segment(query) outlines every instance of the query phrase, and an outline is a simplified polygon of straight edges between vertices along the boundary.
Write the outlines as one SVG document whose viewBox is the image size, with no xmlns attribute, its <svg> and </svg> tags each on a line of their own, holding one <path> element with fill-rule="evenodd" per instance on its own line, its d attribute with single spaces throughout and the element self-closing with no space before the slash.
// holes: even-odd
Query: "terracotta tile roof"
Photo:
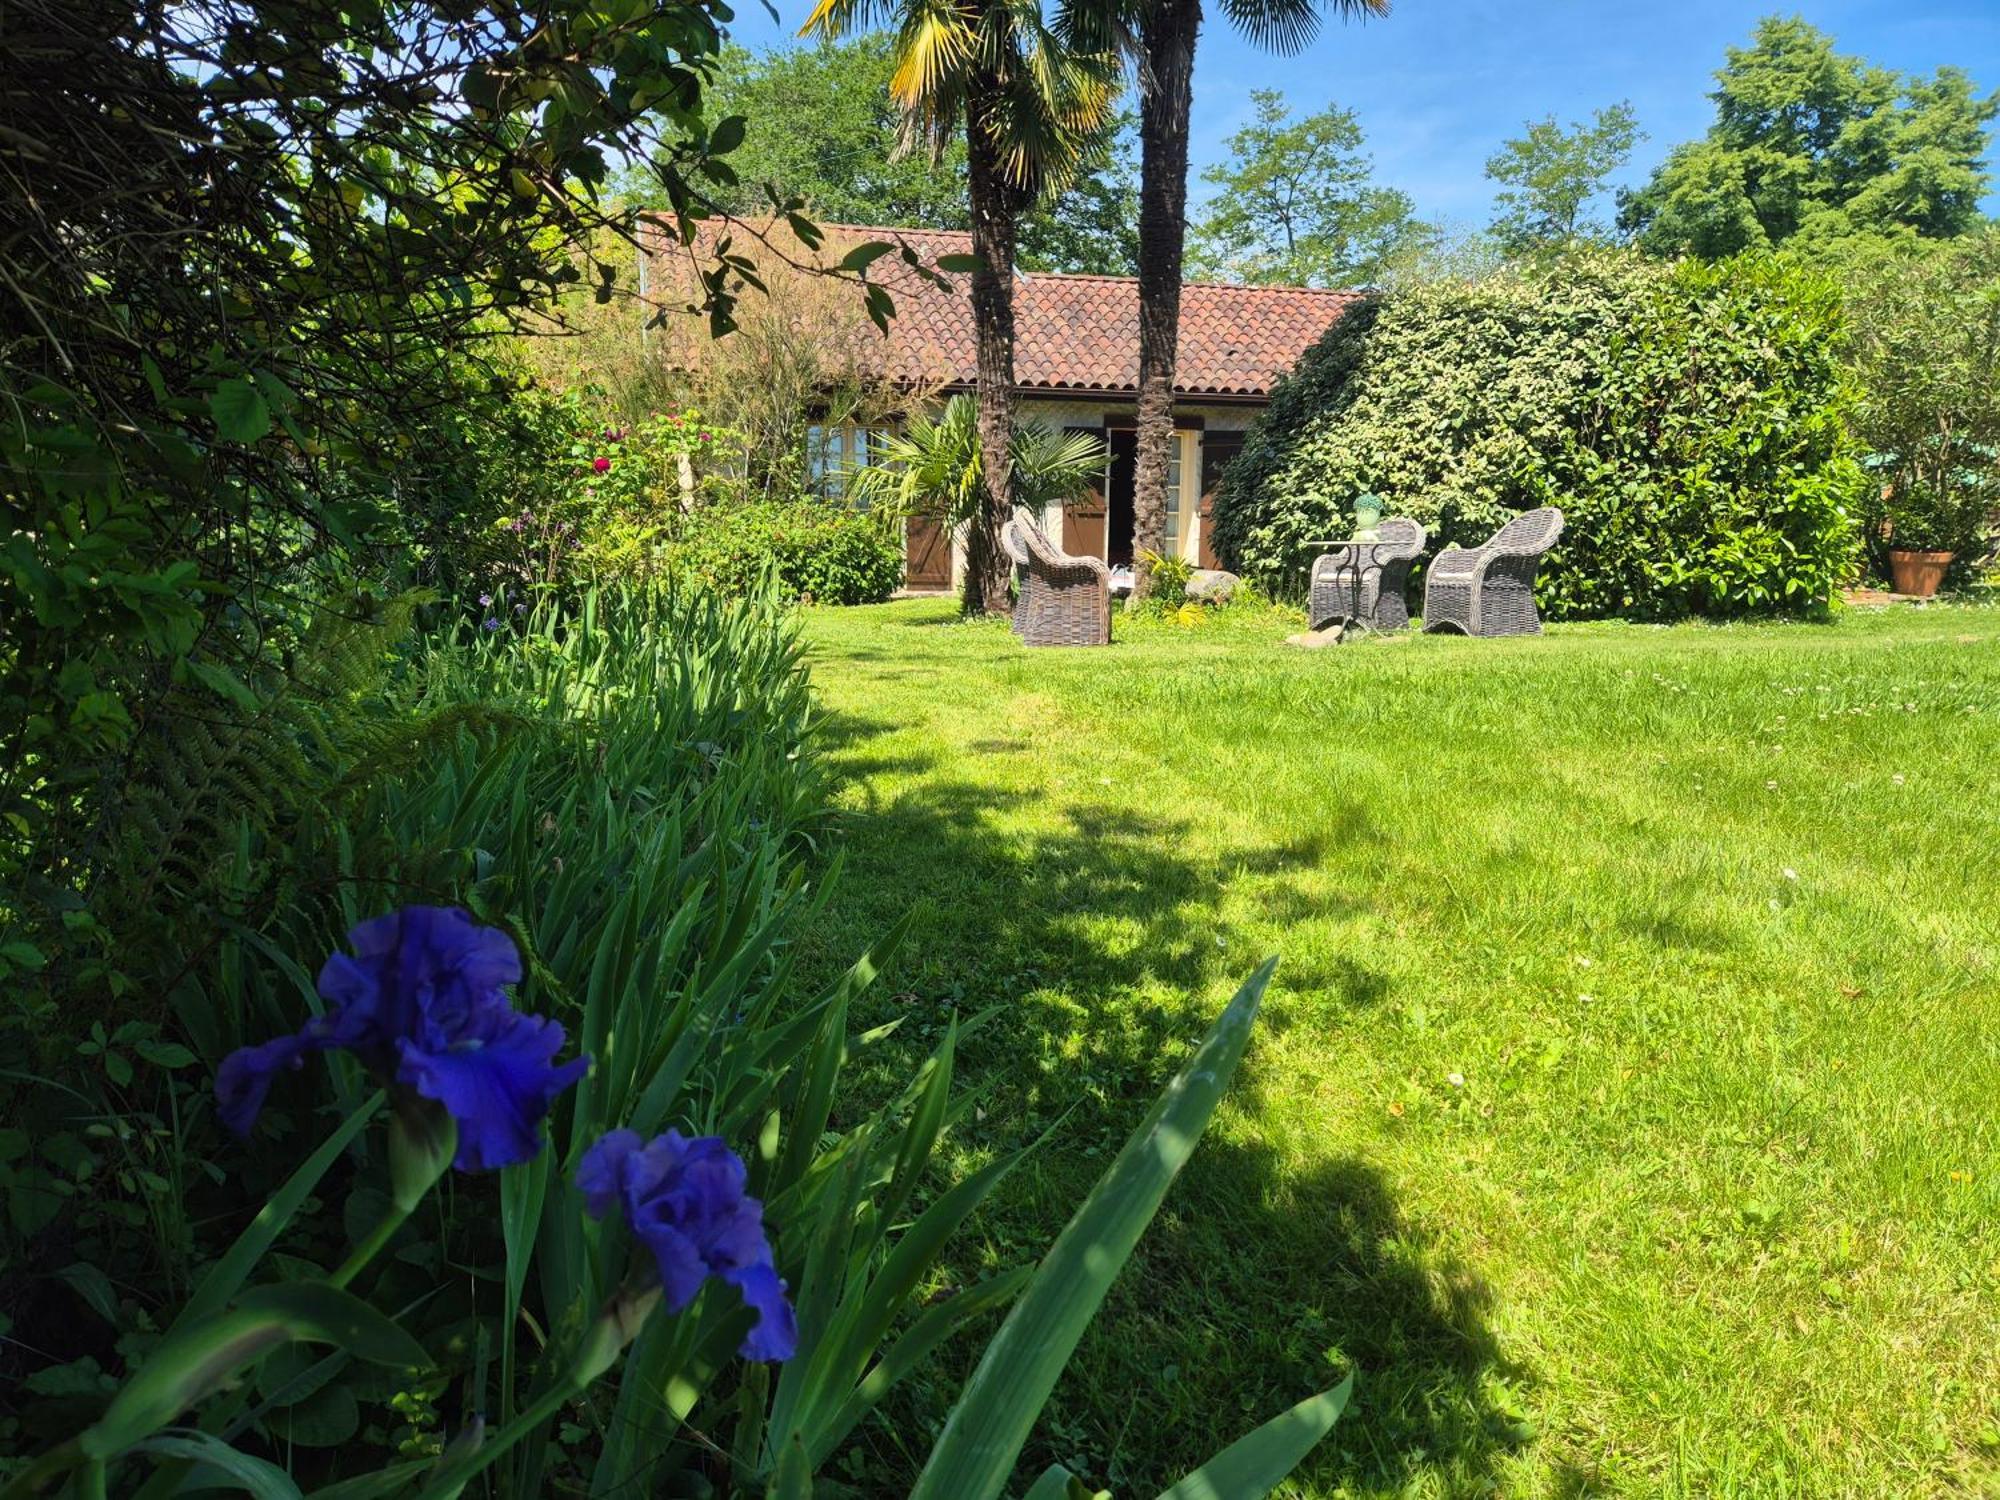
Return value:
<svg viewBox="0 0 2000 1500">
<path fill-rule="evenodd" d="M 1263 397 L 1361 294 L 1300 288 L 1191 283 L 1183 288 L 1175 391 L 1191 396 Z M 1018 273 L 1016 283 L 1016 378 L 1022 390 L 1135 393 L 1138 371 L 1138 300 L 1136 279 L 1127 277 Z M 913 272 L 893 254 L 877 260 L 868 274 L 893 295 L 897 311 L 886 340 L 873 335 L 857 340 L 857 356 L 868 372 L 912 384 L 972 385 L 977 371 L 968 275 L 948 272 L 949 292 Z M 828 236 L 818 263 L 833 265 L 851 244 L 870 239 L 901 239 L 929 266 L 941 256 L 970 254 L 969 233 L 823 224 Z M 746 240 L 737 247 L 756 260 L 760 251 Z"/>
</svg>

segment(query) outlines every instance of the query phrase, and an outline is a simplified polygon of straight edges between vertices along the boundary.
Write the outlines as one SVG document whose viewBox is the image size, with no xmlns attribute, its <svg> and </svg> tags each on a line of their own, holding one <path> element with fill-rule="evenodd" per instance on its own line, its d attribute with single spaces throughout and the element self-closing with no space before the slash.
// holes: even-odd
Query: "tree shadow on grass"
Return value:
<svg viewBox="0 0 2000 1500">
<path fill-rule="evenodd" d="M 977 1219 L 966 1256 L 1001 1265 L 1033 1261 L 1047 1246 L 1212 1019 L 1211 991 L 1233 987 L 1253 961 L 1222 918 L 1228 882 L 1253 871 L 1269 894 L 1266 909 L 1317 920 L 1353 907 L 1328 889 L 1320 866 L 1373 833 L 1365 808 L 1331 808 L 1322 827 L 1276 846 L 1204 857 L 1187 821 L 1068 789 L 1051 817 L 1011 818 L 1047 791 L 953 777 L 938 754 L 875 755 L 869 741 L 902 726 L 849 713 L 826 721 L 823 742 L 843 778 L 894 770 L 901 785 L 857 783 L 836 840 L 847 866 L 813 942 L 817 967 L 842 964 L 916 907 L 909 941 L 856 1020 L 902 1022 L 893 1043 L 860 1069 L 859 1107 L 888 1094 L 937 1040 L 949 1016 L 992 1015 L 961 1043 L 959 1076 L 982 1106 L 953 1136 L 968 1158 L 1018 1148 L 1055 1129 Z M 1320 1159 L 1282 1159 L 1253 1135 L 1266 1101 L 1251 1061 L 1231 1093 L 1254 1132 L 1204 1140 L 1076 1354 L 1025 1454 L 1023 1475 L 1059 1460 L 1128 1496 L 1156 1493 L 1220 1448 L 1351 1369 L 1359 1376 L 1350 1412 L 1301 1473 L 1305 1494 L 1396 1494 L 1420 1476 L 1438 1494 L 1483 1494 L 1514 1432 L 1511 1382 L 1485 1325 L 1485 1291 L 1404 1219 L 1378 1171 L 1332 1144 Z M 1338 955 L 1282 973 L 1259 1024 L 1267 1031 L 1383 1003 L 1388 979 Z M 940 1421 L 980 1345 L 957 1344 L 892 1417 L 906 1434 Z M 909 1456 L 878 1430 L 868 1440 L 892 1472 Z"/>
<path fill-rule="evenodd" d="M 1308 1494 L 1402 1495 L 1420 1480 L 1425 1494 L 1486 1495 L 1499 1457 L 1528 1435 L 1514 1400 L 1523 1374 L 1507 1366 L 1487 1325 L 1488 1293 L 1479 1280 L 1440 1252 L 1400 1211 L 1382 1173 L 1361 1158 L 1336 1155 L 1308 1163 L 1280 1161 L 1268 1146 L 1205 1139 L 1142 1243 L 1107 1310 L 1086 1378 L 1111 1390 L 1162 1391 L 1158 1372 L 1171 1366 L 1157 1429 L 1127 1439 L 1109 1465 L 1109 1480 L 1121 1494 L 1150 1494 L 1299 1399 L 1351 1372 L 1356 1382 L 1343 1419 L 1300 1468 L 1296 1481 Z"/>
</svg>

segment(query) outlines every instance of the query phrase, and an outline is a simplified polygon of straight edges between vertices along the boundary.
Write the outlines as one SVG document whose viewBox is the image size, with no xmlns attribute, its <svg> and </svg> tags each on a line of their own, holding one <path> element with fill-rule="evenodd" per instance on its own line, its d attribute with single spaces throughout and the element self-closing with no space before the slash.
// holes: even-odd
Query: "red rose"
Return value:
<svg viewBox="0 0 2000 1500">
<path fill-rule="evenodd" d="M 593 467 L 596 472 L 602 473 L 608 471 L 611 466 L 610 458 L 601 456 L 594 459 Z"/>
</svg>

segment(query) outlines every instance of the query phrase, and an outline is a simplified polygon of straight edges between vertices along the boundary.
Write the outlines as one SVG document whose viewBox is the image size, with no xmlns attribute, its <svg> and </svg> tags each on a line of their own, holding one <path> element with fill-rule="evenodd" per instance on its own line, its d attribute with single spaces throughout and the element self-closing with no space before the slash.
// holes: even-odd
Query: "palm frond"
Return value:
<svg viewBox="0 0 2000 1500">
<path fill-rule="evenodd" d="M 1256 44 L 1287 56 L 1301 51 L 1318 35 L 1323 12 L 1331 11 L 1344 20 L 1387 17 L 1391 0 L 1221 0 L 1221 9 L 1231 22 Z"/>
<path fill-rule="evenodd" d="M 816 0 L 814 7 L 799 30 L 798 35 L 825 38 L 836 38 L 894 23 L 905 9 L 899 0 Z"/>
<path fill-rule="evenodd" d="M 876 454 L 877 463 L 848 471 L 844 477 L 849 500 L 898 514 L 927 516 L 953 527 L 976 517 L 985 493 L 974 399 L 963 394 L 952 397 L 936 415 L 913 417 L 902 433 L 890 436 Z M 1017 427 L 1009 446 L 1017 503 L 1033 510 L 1070 500 L 1101 479 L 1108 454 L 1101 443 L 1089 433 L 1057 433 L 1036 426 Z"/>
</svg>

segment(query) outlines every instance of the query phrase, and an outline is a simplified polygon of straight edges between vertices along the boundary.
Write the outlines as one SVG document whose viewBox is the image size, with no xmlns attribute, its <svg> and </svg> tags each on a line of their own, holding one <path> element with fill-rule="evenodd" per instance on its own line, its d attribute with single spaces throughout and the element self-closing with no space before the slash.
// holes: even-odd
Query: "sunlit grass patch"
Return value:
<svg viewBox="0 0 2000 1500">
<path fill-rule="evenodd" d="M 1295 625 L 1273 611 L 1226 611 L 1196 629 L 1120 620 L 1112 649 L 1026 652 L 996 624 L 951 626 L 946 605 L 813 613 L 814 671 L 840 791 L 848 869 L 818 942 L 831 962 L 914 905 L 920 919 L 884 1002 L 921 1039 L 951 1010 L 1000 1009 L 966 1047 L 965 1078 L 984 1090 L 958 1141 L 970 1158 L 1062 1123 L 964 1254 L 1039 1244 L 1087 1185 L 1220 1001 L 1266 952 L 1284 959 L 1239 1084 L 1070 1371 L 1036 1451 L 1130 1494 L 1149 1494 L 1226 1431 L 1357 1367 L 1356 1404 L 1289 1491 L 1297 1496 L 1978 1494 L 2000 1462 L 2000 1134 L 1990 1102 L 2000 1063 L 2000 608 L 1854 614 L 1831 626 L 1559 627 L 1534 640 L 1387 639 L 1307 653 L 1280 644 Z"/>
</svg>

